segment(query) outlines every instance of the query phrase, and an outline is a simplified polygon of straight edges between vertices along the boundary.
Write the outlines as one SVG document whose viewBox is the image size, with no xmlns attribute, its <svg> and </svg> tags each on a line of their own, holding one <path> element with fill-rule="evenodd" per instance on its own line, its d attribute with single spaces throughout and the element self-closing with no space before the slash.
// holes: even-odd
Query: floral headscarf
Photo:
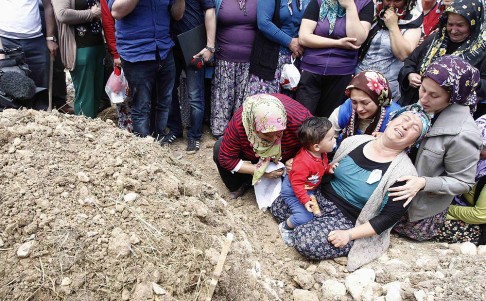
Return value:
<svg viewBox="0 0 486 301">
<path fill-rule="evenodd" d="M 481 61 L 486 54 L 486 29 L 481 30 L 481 25 L 483 21 L 483 5 L 482 0 L 454 0 L 453 4 L 446 7 L 439 20 L 439 29 L 435 37 L 419 65 L 420 74 L 424 73 L 426 68 L 432 61 L 438 57 L 445 55 L 450 41 L 446 27 L 449 13 L 455 13 L 460 15 L 466 19 L 470 27 L 470 35 L 451 55 L 459 56 L 474 65 Z"/>
<path fill-rule="evenodd" d="M 354 76 L 354 77 L 350 83 L 346 88 L 345 93 L 347 97 L 350 97 L 352 89 L 358 89 L 367 94 L 378 107 L 377 112 L 372 117 L 372 121 L 365 131 L 364 133 L 369 135 L 381 128 L 385 115 L 386 109 L 385 107 L 389 106 L 392 100 L 392 95 L 388 80 L 380 73 L 375 71 L 363 71 Z M 343 139 L 356 133 L 359 127 L 359 118 L 357 112 L 353 109 L 350 121 L 343 134 Z"/>
<path fill-rule="evenodd" d="M 249 141 L 259 160 L 256 166 L 251 185 L 255 185 L 264 173 L 270 161 L 277 163 L 281 158 L 281 139 L 278 139 L 274 142 L 269 142 L 258 137 L 257 132 L 266 133 L 280 131 L 286 129 L 287 119 L 286 111 L 283 105 L 279 99 L 273 96 L 265 94 L 258 94 L 247 98 L 243 105 L 242 118 L 243 125 Z"/>
<path fill-rule="evenodd" d="M 456 103 L 462 105 L 470 106 L 471 110 L 474 111 L 478 100 L 476 94 L 476 89 L 480 80 L 480 74 L 478 70 L 470 64 L 457 56 L 447 55 L 437 59 L 428 66 L 423 75 L 424 78 L 430 78 L 450 93 L 450 104 Z"/>
<path fill-rule="evenodd" d="M 476 118 L 476 123 L 481 132 L 482 138 L 482 145 L 484 149 L 486 146 L 486 114 L 484 115 L 483 115 L 477 119 Z M 486 175 L 486 159 L 482 159 L 478 161 L 477 170 L 477 171 L 475 179 L 477 182 L 482 176 Z"/>
<path fill-rule="evenodd" d="M 418 28 L 422 25 L 423 21 L 423 17 L 422 0 L 407 0 L 406 6 L 402 9 L 395 8 L 395 11 L 398 17 L 398 27 L 401 29 L 405 29 Z M 373 39 L 380 29 L 387 29 L 387 28 L 383 20 L 383 17 L 386 11 L 389 7 L 383 5 L 383 0 L 377 0 L 375 6 L 376 10 L 372 26 L 367 38 L 361 47 L 359 53 L 359 60 L 363 60 L 367 52 L 371 45 Z"/>
<path fill-rule="evenodd" d="M 339 4 L 338 0 L 322 0 L 322 1 L 319 12 L 319 19 L 322 23 L 326 18 L 329 22 L 330 27 L 329 28 L 329 34 L 332 34 L 334 29 L 337 18 L 342 18 L 345 14 L 345 9 Z"/>
<path fill-rule="evenodd" d="M 429 130 L 431 126 L 431 120 L 429 115 L 425 112 L 423 108 L 420 104 L 416 103 L 408 106 L 406 106 L 392 112 L 390 117 L 390 121 L 401 115 L 403 113 L 407 112 L 411 112 L 419 117 L 422 123 L 422 128 L 421 132 L 419 136 L 416 140 L 414 144 L 414 146 L 418 146 Z"/>
</svg>

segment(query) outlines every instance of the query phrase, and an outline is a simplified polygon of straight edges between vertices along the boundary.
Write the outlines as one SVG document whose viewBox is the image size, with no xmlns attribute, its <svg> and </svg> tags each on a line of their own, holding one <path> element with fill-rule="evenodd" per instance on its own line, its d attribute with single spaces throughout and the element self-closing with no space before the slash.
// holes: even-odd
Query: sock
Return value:
<svg viewBox="0 0 486 301">
<path fill-rule="evenodd" d="M 289 227 L 287 221 L 285 221 L 284 224 L 283 228 L 287 230 L 288 230 L 292 231 L 293 229 Z"/>
</svg>

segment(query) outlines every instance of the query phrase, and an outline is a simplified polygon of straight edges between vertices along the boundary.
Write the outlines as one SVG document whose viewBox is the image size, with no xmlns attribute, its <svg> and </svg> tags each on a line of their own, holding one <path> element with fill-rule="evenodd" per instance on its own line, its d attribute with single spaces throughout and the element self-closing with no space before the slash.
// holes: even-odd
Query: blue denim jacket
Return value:
<svg viewBox="0 0 486 301">
<path fill-rule="evenodd" d="M 174 45 L 170 35 L 170 8 L 174 0 L 145 0 L 139 2 L 132 12 L 120 20 L 116 20 L 116 37 L 117 49 L 121 57 L 125 60 L 130 62 L 151 61 L 156 59 L 156 52 L 157 50 L 161 59 L 165 59 Z M 113 4 L 116 0 L 109 0 L 108 4 L 111 11 Z"/>
</svg>

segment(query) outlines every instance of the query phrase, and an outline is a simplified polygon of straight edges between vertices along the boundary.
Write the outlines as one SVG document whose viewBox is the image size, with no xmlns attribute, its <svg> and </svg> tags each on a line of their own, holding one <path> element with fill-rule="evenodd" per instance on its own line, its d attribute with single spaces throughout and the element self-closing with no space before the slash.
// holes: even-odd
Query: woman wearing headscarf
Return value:
<svg viewBox="0 0 486 301">
<path fill-rule="evenodd" d="M 232 197 L 236 198 L 243 194 L 248 187 L 259 181 L 261 177 L 277 178 L 282 176 L 282 170 L 265 173 L 266 168 L 270 162 L 276 163 L 281 162 L 286 163 L 293 158 L 301 146 L 297 135 L 298 129 L 305 119 L 312 116 L 307 109 L 293 99 L 281 94 L 270 95 L 266 94 L 259 94 L 248 97 L 242 107 L 236 111 L 223 135 L 214 146 L 213 158 L 224 183 L 231 193 Z"/>
<path fill-rule="evenodd" d="M 328 117 L 344 100 L 343 92 L 351 80 L 357 64 L 358 50 L 367 37 L 373 18 L 373 2 L 369 0 L 312 0 L 307 7 L 303 17 L 299 32 L 299 43 L 304 46 L 304 52 L 301 62 L 302 73 L 296 94 L 296 100 L 303 104 L 311 113 L 321 117 Z"/>
<path fill-rule="evenodd" d="M 486 181 L 486 114 L 475 120 L 481 132 L 482 138 L 482 149 L 477 166 L 477 170 L 475 179 L 476 183 L 470 191 L 460 196 L 455 197 L 452 204 L 448 209 L 446 219 L 443 226 L 440 228 L 437 240 L 441 242 L 454 243 L 469 241 L 481 245 L 486 244 L 486 191 L 485 187 Z"/>
<path fill-rule="evenodd" d="M 339 162 L 332 181 L 322 184 L 315 195 L 322 214 L 314 217 L 311 221 L 294 229 L 291 235 L 295 249 L 304 256 L 312 260 L 330 259 L 348 255 L 347 269 L 352 271 L 380 256 L 389 246 L 391 228 L 408 210 L 408 202 L 388 197 L 387 189 L 401 184 L 395 182 L 401 177 L 416 171 L 405 150 L 417 143 L 425 136 L 430 125 L 429 117 L 418 104 L 403 108 L 392 113 L 391 121 L 383 134 L 377 138 L 367 135 L 359 135 L 347 138 L 341 144 L 335 155 L 333 163 Z M 278 197 L 271 207 L 272 213 L 279 222 L 289 217 L 289 207 Z"/>
<path fill-rule="evenodd" d="M 403 66 L 403 62 L 412 52 L 418 45 L 421 35 L 421 28 L 423 20 L 421 0 L 378 0 L 376 4 L 376 15 L 370 32 L 364 44 L 361 46 L 358 65 L 356 69 L 356 73 L 366 70 L 375 70 L 381 72 L 389 81 L 393 98 L 396 103 L 400 97 L 400 92 L 397 78 L 400 70 Z"/>
<path fill-rule="evenodd" d="M 459 195 L 469 191 L 475 183 L 476 168 L 482 144 L 481 134 L 469 111 L 477 104 L 476 88 L 479 82 L 479 71 L 468 63 L 456 56 L 441 56 L 429 65 L 424 72 L 420 93 L 419 102 L 428 113 L 433 115 L 432 127 L 418 148 L 412 148 L 409 154 L 417 170 L 418 176 L 408 176 L 398 179 L 402 181 L 407 181 L 405 185 L 390 189 L 390 196 L 400 199 L 413 200 L 409 209 L 407 217 L 402 219 L 393 229 L 400 234 L 416 240 L 428 240 L 436 236 L 445 219 L 446 212 L 455 195 Z"/>
<path fill-rule="evenodd" d="M 303 14 L 310 0 L 259 0 L 257 8 L 257 18 L 258 28 L 266 38 L 280 45 L 278 55 L 276 69 L 272 70 L 271 74 L 271 78 L 265 78 L 256 74 L 262 72 L 259 70 L 255 70 L 259 72 L 253 72 L 253 68 L 250 68 L 250 79 L 246 91 L 246 95 L 253 95 L 261 93 L 281 93 L 280 78 L 283 65 L 291 63 L 291 58 L 298 59 L 303 53 L 303 47 L 299 44 L 298 33 Z M 275 13 L 278 13 L 278 25 L 273 18 Z M 267 56 L 265 60 L 271 60 Z"/>
<path fill-rule="evenodd" d="M 356 75 L 346 89 L 345 93 L 349 98 L 342 105 L 335 109 L 329 118 L 339 136 L 338 143 L 349 136 L 364 134 L 370 135 L 375 132 L 384 132 L 390 118 L 390 113 L 401 107 L 392 101 L 392 94 L 388 81 L 381 73 L 374 71 L 362 71 Z"/>
<path fill-rule="evenodd" d="M 447 6 L 440 19 L 438 32 L 432 34 L 420 44 L 405 61 L 403 67 L 400 71 L 398 79 L 401 91 L 401 99 L 397 102 L 401 105 L 405 105 L 416 102 L 418 98 L 418 92 L 422 82 L 422 77 L 428 65 L 438 58 L 445 55 L 452 55 L 457 56 L 463 59 L 480 70 L 481 75 L 481 80 L 477 87 L 477 94 L 480 99 L 486 99 L 486 30 L 481 31 L 481 25 L 483 21 L 484 13 L 484 8 L 481 0 L 456 0 L 449 6 Z"/>
</svg>

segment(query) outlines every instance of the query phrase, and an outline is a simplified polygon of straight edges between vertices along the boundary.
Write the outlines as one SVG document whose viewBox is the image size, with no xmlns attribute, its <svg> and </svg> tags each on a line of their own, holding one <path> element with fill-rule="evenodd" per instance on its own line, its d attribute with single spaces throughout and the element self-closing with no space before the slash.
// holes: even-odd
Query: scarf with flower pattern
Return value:
<svg viewBox="0 0 486 301">
<path fill-rule="evenodd" d="M 407 112 L 411 112 L 418 116 L 420 119 L 422 123 L 422 128 L 421 132 L 419 136 L 416 140 L 414 144 L 415 147 L 419 147 L 418 146 L 429 130 L 431 126 L 431 120 L 430 115 L 426 113 L 421 105 L 417 103 L 411 105 L 403 107 L 399 109 L 392 112 L 390 116 L 390 121 L 399 116 L 403 113 Z"/>
<path fill-rule="evenodd" d="M 279 99 L 273 96 L 265 94 L 258 94 L 253 96 L 248 97 L 243 104 L 242 119 L 243 125 L 249 141 L 259 160 L 256 166 L 252 181 L 252 185 L 256 184 L 264 173 L 270 161 L 278 163 L 281 158 L 281 138 L 274 141 L 267 141 L 260 138 L 256 132 L 266 133 L 286 130 L 287 116 L 285 108 Z"/>
<path fill-rule="evenodd" d="M 434 39 L 428 49 L 425 55 L 419 64 L 420 75 L 424 73 L 426 68 L 432 61 L 438 57 L 445 55 L 450 41 L 447 32 L 447 22 L 449 13 L 455 13 L 460 15 L 466 19 L 470 26 L 470 35 L 451 55 L 458 56 L 466 60 L 473 65 L 479 63 L 486 55 L 486 28 L 481 31 L 481 25 L 483 21 L 484 8 L 481 0 L 454 0 L 453 4 L 447 7 L 440 17 L 439 24 L 439 29 Z"/>
<path fill-rule="evenodd" d="M 339 4 L 338 0 L 322 0 L 320 7 L 319 14 L 319 19 L 322 23 L 326 18 L 329 22 L 330 27 L 329 28 L 329 34 L 332 34 L 334 29 L 337 18 L 342 18 L 345 14 L 345 9 Z"/>
</svg>

